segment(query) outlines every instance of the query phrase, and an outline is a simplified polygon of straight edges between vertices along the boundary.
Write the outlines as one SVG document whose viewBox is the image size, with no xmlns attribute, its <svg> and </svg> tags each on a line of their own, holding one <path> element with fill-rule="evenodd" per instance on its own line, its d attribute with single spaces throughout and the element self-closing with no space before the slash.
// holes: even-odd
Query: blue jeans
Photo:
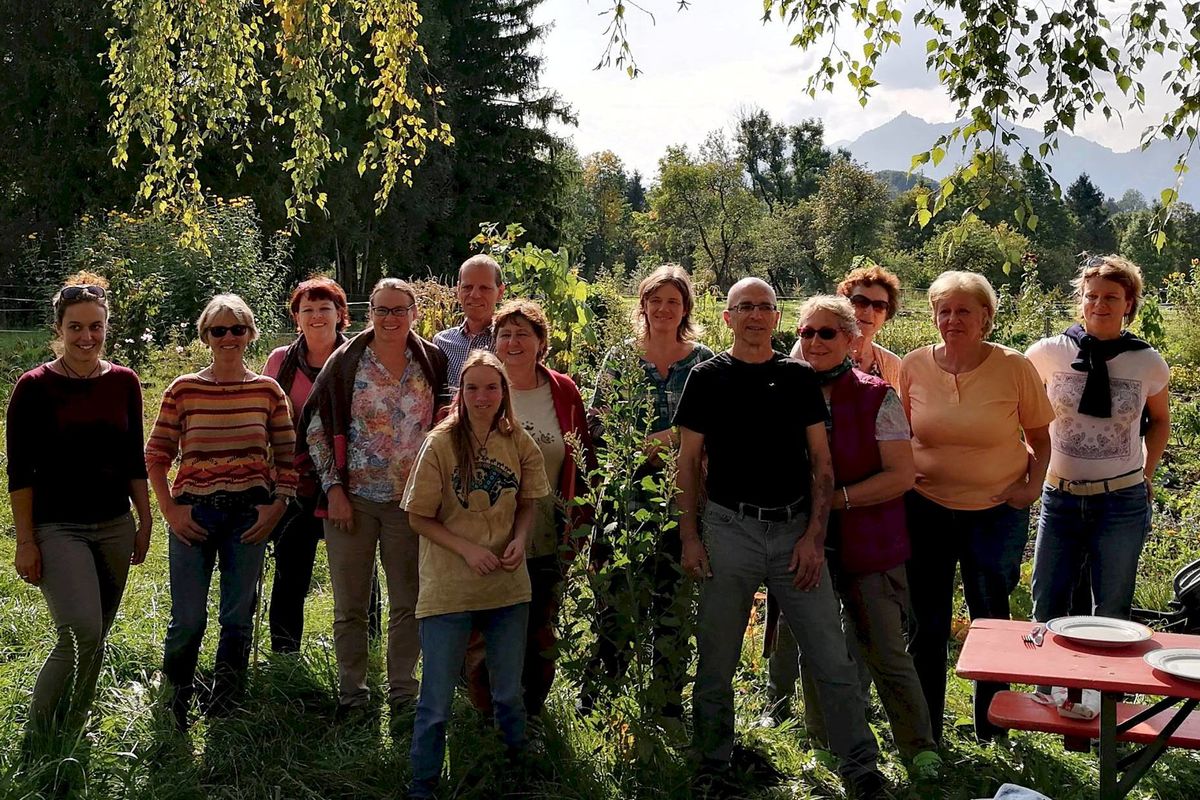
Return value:
<svg viewBox="0 0 1200 800">
<path fill-rule="evenodd" d="M 473 628 L 480 631 L 484 638 L 494 716 L 505 744 L 511 750 L 524 749 L 526 742 L 526 715 L 523 700 L 522 677 L 529 609 L 529 602 L 499 608 L 430 616 L 419 620 L 423 666 L 411 750 L 412 780 L 409 797 L 432 797 L 440 778 L 445 754 L 446 732 L 455 687 L 462 672 L 469 638 Z"/>
<path fill-rule="evenodd" d="M 220 566 L 219 620 L 221 628 L 215 660 L 217 676 L 240 677 L 247 668 L 252 637 L 257 585 L 263 566 L 266 543 L 244 544 L 239 539 L 257 520 L 256 507 L 248 502 L 245 506 L 232 509 L 217 509 L 202 505 L 192 505 L 192 518 L 209 534 L 204 542 L 186 545 L 173 534 L 169 536 L 169 567 L 172 608 L 164 648 L 163 674 L 177 690 L 190 691 L 193 684 L 200 649 L 207 623 L 207 600 L 214 567 Z"/>
<path fill-rule="evenodd" d="M 1140 483 L 1124 489 L 1090 496 L 1077 496 L 1047 486 L 1043 491 L 1035 553 L 1032 588 L 1035 619 L 1044 622 L 1068 613 L 1072 591 L 1086 560 L 1090 572 L 1094 614 L 1128 619 L 1132 604 L 1139 557 L 1150 527 L 1151 506 L 1145 485 Z"/>
<path fill-rule="evenodd" d="M 697 627 L 698 671 L 693 695 L 695 743 L 700 755 L 707 761 L 728 762 L 732 756 L 735 728 L 733 680 L 741 657 L 742 645 L 755 592 L 764 584 L 778 601 L 783 614 L 810 666 L 820 705 L 824 708 L 830 747 L 840 760 L 840 772 L 848 779 L 874 770 L 879 752 L 866 720 L 865 701 L 840 623 L 840 611 L 827 567 L 823 569 L 818 587 L 806 592 L 793 587 L 794 573 L 788 570 L 793 548 L 808 527 L 805 515 L 788 522 L 763 523 L 710 502 L 703 513 L 703 536 L 713 576 L 701 583 Z"/>
<path fill-rule="evenodd" d="M 912 554 L 906 568 L 911 606 L 909 649 L 929 707 L 934 738 L 940 742 L 943 724 L 947 675 L 948 643 L 951 634 L 956 566 L 961 565 L 963 588 L 970 618 L 1010 619 L 1009 596 L 1018 583 L 1025 544 L 1028 538 L 1029 509 L 1017 509 L 1005 504 L 986 509 L 965 511 L 946 508 L 912 491 L 906 497 Z M 1000 731 L 987 720 L 988 707 L 995 694 L 1007 688 L 1007 684 L 977 682 L 974 697 L 974 721 L 977 737 L 988 739 Z"/>
</svg>

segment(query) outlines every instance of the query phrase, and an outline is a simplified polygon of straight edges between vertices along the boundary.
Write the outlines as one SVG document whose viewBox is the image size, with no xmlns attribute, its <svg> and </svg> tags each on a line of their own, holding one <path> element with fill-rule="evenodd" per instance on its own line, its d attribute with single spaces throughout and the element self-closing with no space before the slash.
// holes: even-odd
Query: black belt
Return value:
<svg viewBox="0 0 1200 800">
<path fill-rule="evenodd" d="M 270 494 L 265 488 L 257 487 L 250 489 L 236 492 L 220 491 L 202 495 L 189 493 L 182 494 L 177 500 L 178 504 L 201 506 L 223 511 L 247 509 L 257 505 L 269 504 L 272 500 Z"/>
<path fill-rule="evenodd" d="M 787 522 L 801 516 L 807 515 L 809 511 L 809 499 L 806 495 L 787 505 L 775 507 L 763 507 L 748 503 L 738 503 L 728 504 L 715 501 L 718 505 L 722 505 L 744 518 L 751 518 L 761 522 Z"/>
</svg>

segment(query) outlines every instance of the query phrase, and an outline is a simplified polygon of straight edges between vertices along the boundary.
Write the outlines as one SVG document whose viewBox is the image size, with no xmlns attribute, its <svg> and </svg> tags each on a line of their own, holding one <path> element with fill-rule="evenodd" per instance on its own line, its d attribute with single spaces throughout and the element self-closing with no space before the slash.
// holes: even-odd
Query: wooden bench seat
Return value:
<svg viewBox="0 0 1200 800">
<path fill-rule="evenodd" d="M 1099 739 L 1099 719 L 1083 720 L 1065 717 L 1059 714 L 1056 706 L 1039 704 L 1030 693 L 1003 691 L 995 696 L 989 708 L 988 718 L 994 724 L 1003 728 L 1036 731 L 1060 735 L 1073 739 Z M 1153 742 L 1178 709 L 1168 708 L 1117 736 L 1118 741 L 1148 744 Z M 1191 714 L 1167 741 L 1170 746 L 1200 750 L 1200 710 Z M 1118 725 L 1145 710 L 1148 706 L 1130 703 L 1118 703 L 1116 712 Z"/>
</svg>

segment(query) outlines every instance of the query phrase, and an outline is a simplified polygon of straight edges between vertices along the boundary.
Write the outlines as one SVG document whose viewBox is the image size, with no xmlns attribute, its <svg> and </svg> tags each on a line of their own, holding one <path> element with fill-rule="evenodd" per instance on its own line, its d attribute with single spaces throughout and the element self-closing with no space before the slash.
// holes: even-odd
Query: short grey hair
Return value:
<svg viewBox="0 0 1200 800">
<path fill-rule="evenodd" d="M 983 332 L 985 337 L 991 333 L 998 307 L 997 295 L 987 278 L 978 273 L 952 270 L 941 273 L 933 282 L 929 288 L 928 295 L 931 310 L 936 318 L 939 304 L 950 294 L 961 292 L 972 296 L 986 309 L 988 316 Z"/>
<path fill-rule="evenodd" d="M 797 320 L 797 332 L 802 325 L 804 321 L 813 314 L 820 311 L 826 311 L 837 317 L 839 325 L 842 331 L 853 337 L 859 335 L 859 329 L 853 306 L 847 297 L 839 295 L 816 295 L 803 302 L 799 310 Z"/>
<path fill-rule="evenodd" d="M 240 296 L 230 293 L 215 295 L 205 307 L 196 323 L 199 337 L 202 342 L 208 343 L 207 331 L 213 320 L 224 312 L 231 314 L 239 323 L 248 326 L 250 335 L 249 343 L 255 342 L 258 338 L 259 334 L 251 308 Z"/>
</svg>

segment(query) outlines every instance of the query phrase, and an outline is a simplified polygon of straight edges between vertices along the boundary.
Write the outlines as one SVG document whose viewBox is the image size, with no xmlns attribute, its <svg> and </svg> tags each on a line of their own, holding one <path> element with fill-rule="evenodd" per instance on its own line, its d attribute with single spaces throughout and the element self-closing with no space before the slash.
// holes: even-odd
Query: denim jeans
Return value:
<svg viewBox="0 0 1200 800">
<path fill-rule="evenodd" d="M 455 687 L 460 678 L 469 639 L 473 628 L 482 632 L 485 644 L 494 719 L 509 750 L 522 750 L 526 743 L 526 716 L 522 696 L 522 677 L 529 609 L 529 602 L 499 608 L 430 616 L 419 620 L 423 666 L 411 750 L 412 780 L 409 797 L 432 797 L 440 779 L 445 754 L 446 732 Z"/>
<path fill-rule="evenodd" d="M 970 618 L 1010 619 L 1009 596 L 1018 583 L 1025 544 L 1028 538 L 1029 511 L 1002 504 L 988 509 L 963 511 L 944 507 L 912 491 L 906 498 L 912 554 L 906 567 L 911 605 L 909 649 L 927 701 L 935 740 L 941 741 L 946 694 L 948 643 L 951 634 L 956 566 L 961 565 L 963 588 Z M 993 695 L 1007 688 L 1007 684 L 978 682 L 974 694 L 974 722 L 977 736 L 987 739 L 999 731 L 986 718 Z"/>
<path fill-rule="evenodd" d="M 257 586 L 263 566 L 266 540 L 251 545 L 241 542 L 241 535 L 257 521 L 256 507 L 248 501 L 245 506 L 229 509 L 218 509 L 200 504 L 191 506 L 192 518 L 209 534 L 204 542 L 186 545 L 173 534 L 169 536 L 169 568 L 172 608 L 165 641 L 163 671 L 169 682 L 178 690 L 189 692 L 192 688 L 200 649 L 207 623 L 207 600 L 214 567 L 220 568 L 219 611 L 220 635 L 215 660 L 215 672 L 218 679 L 240 679 L 247 668 L 252 638 Z"/>
<path fill-rule="evenodd" d="M 1035 619 L 1043 622 L 1069 613 L 1072 592 L 1086 559 L 1089 568 L 1094 613 L 1106 617 L 1128 618 L 1132 604 L 1138 563 L 1151 520 L 1151 506 L 1145 484 L 1140 484 L 1120 490 L 1089 496 L 1077 496 L 1047 486 L 1043 490 L 1035 553 L 1032 588 Z"/>
<path fill-rule="evenodd" d="M 840 772 L 849 779 L 874 770 L 879 751 L 866 719 L 864 696 L 840 626 L 839 608 L 828 569 L 823 567 L 818 587 L 806 592 L 793 587 L 794 573 L 788 570 L 793 548 L 808 527 L 804 515 L 788 522 L 760 522 L 710 502 L 703 513 L 703 537 L 713 575 L 701 584 L 697 625 L 698 669 L 693 697 L 695 744 L 701 756 L 707 761 L 728 762 L 732 756 L 735 728 L 733 680 L 741 657 L 743 640 L 755 592 L 764 584 L 777 599 L 783 614 L 810 666 L 820 705 L 824 708 L 831 748 L 840 760 Z"/>
</svg>

